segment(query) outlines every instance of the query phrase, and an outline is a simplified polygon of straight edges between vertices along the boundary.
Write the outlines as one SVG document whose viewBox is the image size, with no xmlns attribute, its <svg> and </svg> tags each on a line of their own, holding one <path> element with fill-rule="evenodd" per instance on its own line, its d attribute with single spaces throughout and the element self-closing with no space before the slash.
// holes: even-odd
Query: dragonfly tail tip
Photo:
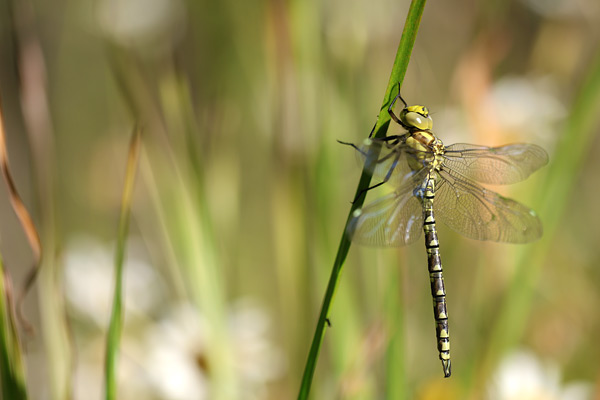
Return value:
<svg viewBox="0 0 600 400">
<path fill-rule="evenodd" d="M 448 358 L 448 360 L 441 360 L 444 372 L 444 377 L 447 378 L 451 376 L 451 362 Z"/>
</svg>

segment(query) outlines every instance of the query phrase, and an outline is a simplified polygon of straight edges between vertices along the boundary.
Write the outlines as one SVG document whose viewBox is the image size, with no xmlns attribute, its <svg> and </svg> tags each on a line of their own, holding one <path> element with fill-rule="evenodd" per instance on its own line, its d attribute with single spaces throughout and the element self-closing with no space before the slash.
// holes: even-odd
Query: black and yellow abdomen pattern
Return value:
<svg viewBox="0 0 600 400">
<path fill-rule="evenodd" d="M 433 303 L 434 316 L 436 324 L 436 331 L 437 345 L 440 359 L 442 363 L 445 377 L 449 377 L 451 373 L 449 333 L 448 324 L 448 317 L 446 305 L 446 295 L 444 285 L 442 265 L 441 260 L 433 206 L 436 179 L 435 174 L 430 174 L 427 179 L 422 197 L 423 211 L 423 226 L 428 259 L 428 265 Z"/>
</svg>

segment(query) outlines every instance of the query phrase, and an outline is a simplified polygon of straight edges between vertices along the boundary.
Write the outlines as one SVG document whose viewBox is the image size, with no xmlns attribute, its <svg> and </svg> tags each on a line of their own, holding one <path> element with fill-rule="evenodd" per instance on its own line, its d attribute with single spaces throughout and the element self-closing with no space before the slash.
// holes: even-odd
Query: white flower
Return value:
<svg viewBox="0 0 600 400">
<path fill-rule="evenodd" d="M 208 399 L 209 391 L 205 369 L 206 355 L 206 323 L 191 305 L 185 304 L 172 309 L 166 318 L 150 328 L 145 339 L 145 347 L 148 352 L 143 359 L 143 365 L 149 375 L 151 383 L 165 399 L 190 400 Z"/>
<path fill-rule="evenodd" d="M 105 328 L 108 324 L 113 300 L 114 286 L 114 249 L 90 237 L 80 236 L 68 243 L 65 254 L 65 269 L 64 273 L 66 297 L 70 305 L 80 317 L 89 319 L 99 326 Z M 124 304 L 125 316 L 128 318 L 146 314 L 156 306 L 161 300 L 163 289 L 156 273 L 145 261 L 135 257 L 135 240 L 130 240 L 130 245 L 126 254 L 124 266 Z"/>
<path fill-rule="evenodd" d="M 540 15 L 549 19 L 570 18 L 581 18 L 585 16 L 585 12 L 593 8 L 593 3 L 588 1 L 577 1 L 577 2 L 566 0 L 521 0 L 521 2 Z"/>
<path fill-rule="evenodd" d="M 201 400 L 211 398 L 211 360 L 207 350 L 210 346 L 208 321 L 203 318 L 199 311 L 189 304 L 183 304 L 173 308 L 165 318 L 147 332 L 145 347 L 148 351 L 142 362 L 152 384 L 162 398 L 170 400 Z M 234 306 L 228 316 L 229 321 L 227 339 L 231 358 L 227 363 L 235 378 L 235 388 L 227 388 L 232 398 L 247 399 L 265 399 L 266 384 L 282 375 L 283 370 L 281 354 L 266 337 L 269 326 L 269 321 L 264 311 L 247 302 L 240 302 Z"/>
<path fill-rule="evenodd" d="M 495 83 L 482 106 L 490 111 L 494 110 L 502 129 L 508 131 L 517 131 L 531 135 L 529 140 L 548 140 L 549 133 L 555 130 L 554 127 L 567 113 L 565 108 L 554 95 L 555 92 L 552 81 L 548 78 L 531 79 L 522 77 L 504 77 Z"/>
<path fill-rule="evenodd" d="M 567 385 L 560 384 L 560 372 L 557 365 L 553 363 L 543 363 L 530 352 L 524 351 L 520 351 L 509 354 L 502 360 L 488 387 L 488 400 L 592 400 L 592 385 L 585 383 L 571 383 Z"/>
<path fill-rule="evenodd" d="M 214 315 L 210 318 L 222 318 L 223 332 L 215 333 L 214 322 L 189 303 L 173 306 L 165 302 L 164 289 L 155 271 L 135 256 L 136 251 L 128 249 L 124 271 L 124 305 L 125 323 L 122 335 L 118 366 L 118 392 L 121 399 L 201 400 L 214 398 L 213 393 L 226 393 L 226 398 L 250 400 L 267 398 L 267 384 L 282 376 L 284 367 L 282 354 L 269 339 L 270 321 L 265 311 L 248 301 L 240 301 L 225 309 L 223 315 Z M 103 387 L 103 368 L 106 338 L 98 333 L 106 329 L 110 316 L 114 286 L 114 251 L 92 239 L 80 237 L 70 243 L 65 254 L 65 288 L 67 300 L 76 317 L 83 321 L 92 322 L 101 328 L 91 335 L 87 330 L 74 332 L 78 336 L 77 367 L 75 374 L 74 395 L 76 399 L 94 400 L 101 398 Z M 149 317 L 159 308 L 166 316 L 156 322 Z M 216 370 L 226 377 L 227 384 L 214 379 Z M 226 350 L 215 355 L 215 346 Z"/>
<path fill-rule="evenodd" d="M 475 143 L 486 145 L 503 145 L 504 141 L 513 142 L 535 143 L 543 147 L 547 150 L 551 150 L 557 138 L 557 127 L 568 113 L 556 95 L 555 85 L 551 78 L 529 78 L 518 76 L 508 76 L 500 79 L 496 82 L 483 94 L 477 97 L 477 103 L 469 105 L 468 114 L 456 107 L 447 107 L 436 112 L 434 116 L 434 129 L 443 139 L 446 144 L 475 141 Z"/>
</svg>

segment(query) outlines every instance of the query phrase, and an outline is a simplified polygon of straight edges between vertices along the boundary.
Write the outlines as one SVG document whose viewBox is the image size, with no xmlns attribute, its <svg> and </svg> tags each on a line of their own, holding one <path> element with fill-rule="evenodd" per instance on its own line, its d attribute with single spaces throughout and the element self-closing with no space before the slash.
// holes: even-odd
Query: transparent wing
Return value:
<svg viewBox="0 0 600 400">
<path fill-rule="evenodd" d="M 421 201 L 413 195 L 414 188 L 419 185 L 419 180 L 423 180 L 427 174 L 427 170 L 422 170 L 396 191 L 378 199 L 372 202 L 357 212 L 347 228 L 354 242 L 371 246 L 384 246 L 393 247 L 402 246 L 413 242 L 419 238 L 423 226 Z"/>
<path fill-rule="evenodd" d="M 458 175 L 454 171 L 442 169 L 439 173 L 441 179 L 436 189 L 434 203 L 434 211 L 437 218 L 455 231 L 473 239 L 512 243 L 526 243 L 539 239 L 542 234 L 542 226 L 541 222 L 533 210 L 511 199 L 506 198 Z"/>
<path fill-rule="evenodd" d="M 531 144 L 515 144 L 498 147 L 489 147 L 458 143 L 446 147 L 444 156 L 443 167 L 457 172 L 467 178 L 486 184 L 507 184 L 521 181 L 548 162 L 548 157 L 546 153 L 541 147 Z"/>
<path fill-rule="evenodd" d="M 418 174 L 424 168 L 430 168 L 433 158 L 433 154 L 429 152 L 417 151 L 404 144 L 402 140 L 400 143 L 394 143 L 378 139 L 367 139 L 361 144 L 356 146 L 357 151 L 359 157 L 369 171 L 372 172 L 374 178 L 380 182 L 386 180 L 391 185 L 396 188 L 403 186 L 406 182 L 412 181 L 414 176 Z"/>
</svg>

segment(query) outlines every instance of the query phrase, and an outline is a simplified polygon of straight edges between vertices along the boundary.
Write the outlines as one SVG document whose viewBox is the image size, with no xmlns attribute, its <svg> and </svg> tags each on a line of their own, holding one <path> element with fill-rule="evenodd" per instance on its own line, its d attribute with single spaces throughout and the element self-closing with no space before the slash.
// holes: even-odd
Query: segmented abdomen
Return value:
<svg viewBox="0 0 600 400">
<path fill-rule="evenodd" d="M 436 322 L 436 331 L 437 345 L 440 359 L 442 363 L 445 377 L 449 377 L 451 373 L 449 332 L 444 283 L 441 259 L 439 251 L 439 243 L 436 229 L 436 225 L 433 208 L 435 179 L 428 179 L 423 197 L 423 214 L 425 243 L 428 257 L 428 268 L 430 277 L 431 289 L 433 300 L 434 317 Z"/>
</svg>

